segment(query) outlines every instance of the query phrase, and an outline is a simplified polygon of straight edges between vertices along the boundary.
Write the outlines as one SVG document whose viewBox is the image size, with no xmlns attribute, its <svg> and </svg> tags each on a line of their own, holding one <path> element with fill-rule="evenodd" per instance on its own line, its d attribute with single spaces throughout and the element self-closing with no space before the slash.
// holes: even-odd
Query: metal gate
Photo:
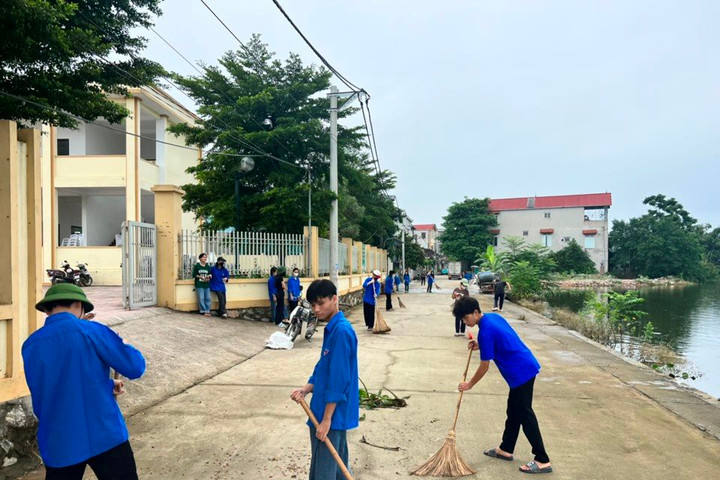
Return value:
<svg viewBox="0 0 720 480">
<path fill-rule="evenodd" d="M 123 279 L 123 306 L 128 309 L 157 305 L 157 270 L 156 237 L 156 225 L 131 221 L 124 221 L 123 226 L 123 261 L 122 265 Z"/>
</svg>

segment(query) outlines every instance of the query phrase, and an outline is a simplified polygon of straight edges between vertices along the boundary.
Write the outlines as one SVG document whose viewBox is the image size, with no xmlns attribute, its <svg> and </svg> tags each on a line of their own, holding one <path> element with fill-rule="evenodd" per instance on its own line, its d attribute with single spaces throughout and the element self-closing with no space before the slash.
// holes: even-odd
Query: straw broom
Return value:
<svg viewBox="0 0 720 480">
<path fill-rule="evenodd" d="M 384 319 L 381 313 L 379 308 L 377 306 L 377 294 L 375 294 L 376 305 L 375 312 L 375 320 L 373 330 L 373 334 L 380 334 L 387 333 L 391 331 L 391 329 Z M 375 292 L 374 286 L 372 291 Z"/>
<path fill-rule="evenodd" d="M 353 478 L 334 447 L 329 439 L 326 437 L 324 441 L 326 446 L 337 463 L 339 468 L 346 480 L 353 480 Z M 311 421 L 317 430 L 319 423 L 311 410 L 304 399 L 301 399 L 299 403 L 305 411 Z"/>
<path fill-rule="evenodd" d="M 400 308 L 406 308 L 405 304 L 402 301 L 400 296 L 398 294 L 397 297 L 398 303 Z"/>
<path fill-rule="evenodd" d="M 463 459 L 457 449 L 456 442 L 456 435 L 455 431 L 461 404 L 464 392 L 460 392 L 453 425 L 446 438 L 444 445 L 424 464 L 411 474 L 419 476 L 453 477 L 464 476 L 476 473 Z M 466 379 L 469 366 L 473 352 L 471 349 L 468 355 L 468 359 L 465 371 L 463 377 L 463 383 Z"/>
</svg>

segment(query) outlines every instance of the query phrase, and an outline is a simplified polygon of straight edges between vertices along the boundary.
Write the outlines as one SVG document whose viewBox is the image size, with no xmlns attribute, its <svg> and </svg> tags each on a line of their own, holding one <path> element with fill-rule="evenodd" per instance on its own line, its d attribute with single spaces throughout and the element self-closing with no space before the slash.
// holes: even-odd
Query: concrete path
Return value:
<svg viewBox="0 0 720 480">
<path fill-rule="evenodd" d="M 320 354 L 321 330 L 311 344 L 299 338 L 293 351 L 263 351 L 263 340 L 276 329 L 268 324 L 212 319 L 155 309 L 152 315 L 116 323 L 114 327 L 123 337 L 143 350 L 148 359 L 148 373 L 141 381 L 132 383 L 120 402 L 126 412 L 141 479 L 306 479 L 310 455 L 304 412 L 288 398 L 291 389 L 304 384 Z M 720 469 L 720 404 L 681 388 L 647 368 L 638 367 L 524 309 L 508 304 L 504 313 L 544 367 L 535 386 L 535 407 L 548 451 L 556 470 L 548 479 L 714 479 Z M 349 436 L 351 465 L 357 479 L 410 479 L 410 473 L 440 448 L 451 425 L 458 394 L 455 390 L 468 357 L 464 339 L 455 336 L 450 311 L 450 283 L 440 281 L 442 289 L 431 294 L 415 293 L 401 296 L 409 308 L 383 313 L 393 330 L 386 336 L 365 331 L 360 308 L 350 315 L 360 341 L 360 376 L 372 391 L 387 387 L 400 396 L 408 396 L 408 407 L 398 410 L 360 411 L 366 418 Z M 458 425 L 458 446 L 465 460 L 477 469 L 476 479 L 526 478 L 516 469 L 531 458 L 530 448 L 522 434 L 512 464 L 482 456 L 482 449 L 498 445 L 503 428 L 507 386 L 493 365 L 486 378 L 465 396 Z M 379 449 L 360 442 L 363 435 L 369 443 L 400 448 L 398 452 Z M 482 307 L 489 308 L 489 296 L 481 296 Z M 471 372 L 479 365 L 478 356 L 472 357 Z"/>
</svg>

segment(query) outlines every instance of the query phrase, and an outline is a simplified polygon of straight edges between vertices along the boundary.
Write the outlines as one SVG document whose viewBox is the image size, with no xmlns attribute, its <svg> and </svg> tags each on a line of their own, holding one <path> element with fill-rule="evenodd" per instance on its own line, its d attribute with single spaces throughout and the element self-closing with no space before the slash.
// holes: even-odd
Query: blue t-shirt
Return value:
<svg viewBox="0 0 720 480">
<path fill-rule="evenodd" d="M 76 464 L 114 448 L 128 440 L 128 432 L 121 412 L 113 393 L 114 382 L 110 377 L 110 367 L 129 379 L 139 378 L 144 372 L 146 365 L 142 354 L 132 346 L 124 343 L 119 335 L 101 323 L 79 319 L 69 312 L 62 312 L 47 317 L 44 326 L 35 332 L 23 343 L 22 350 L 26 380 L 30 391 L 34 411 L 39 421 L 37 435 L 40 454 L 45 464 L 50 467 L 60 468 Z"/>
<path fill-rule="evenodd" d="M 385 293 L 390 295 L 393 291 L 394 284 L 394 280 L 395 280 L 393 276 L 388 276 L 386 277 L 385 286 Z"/>
<path fill-rule="evenodd" d="M 374 280 L 371 278 L 367 278 L 363 284 L 364 290 L 363 301 L 371 305 L 376 305 L 376 296 L 380 294 L 380 283 L 377 281 L 370 283 Z"/>
<path fill-rule="evenodd" d="M 288 280 L 288 286 L 289 300 L 294 301 L 298 299 L 301 293 L 300 286 L 300 281 L 299 277 L 291 276 Z"/>
<path fill-rule="evenodd" d="M 427 281 L 429 285 L 432 285 L 434 281 L 434 278 L 430 275 L 427 276 Z"/>
<path fill-rule="evenodd" d="M 358 349 L 358 341 L 354 330 L 341 311 L 331 318 L 324 330 L 322 347 L 320 357 L 308 382 L 314 386 L 310 406 L 319 423 L 322 421 L 327 403 L 336 403 L 336 407 L 332 417 L 331 430 L 349 430 L 357 427 L 359 422 Z"/>
<path fill-rule="evenodd" d="M 405 274 L 403 278 L 404 278 L 404 282 L 405 284 L 409 284 L 410 282 L 410 276 L 409 274 Z"/>
<path fill-rule="evenodd" d="M 225 292 L 226 290 L 224 279 L 229 278 L 229 271 L 225 268 L 218 268 L 217 266 L 213 266 L 211 270 L 210 289 L 211 291 L 220 292 Z"/>
<path fill-rule="evenodd" d="M 269 279 L 268 280 L 268 291 L 270 300 L 272 300 L 272 298 L 276 293 L 275 280 L 275 276 L 271 275 Z"/>
<path fill-rule="evenodd" d="M 486 361 L 493 360 L 501 374 L 511 388 L 519 387 L 537 375 L 540 370 L 540 365 L 530 350 L 522 341 L 514 330 L 501 315 L 493 313 L 484 313 L 480 320 L 478 339 L 481 360 Z"/>
</svg>

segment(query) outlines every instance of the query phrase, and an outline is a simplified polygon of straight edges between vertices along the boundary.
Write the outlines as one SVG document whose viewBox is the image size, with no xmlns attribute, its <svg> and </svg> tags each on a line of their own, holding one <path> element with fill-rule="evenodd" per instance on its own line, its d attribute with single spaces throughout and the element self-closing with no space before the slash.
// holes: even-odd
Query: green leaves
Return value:
<svg viewBox="0 0 720 480">
<path fill-rule="evenodd" d="M 443 253 L 452 259 L 458 260 L 470 265 L 485 252 L 493 237 L 489 229 L 498 225 L 496 216 L 489 211 L 489 199 L 466 198 L 462 202 L 454 203 L 449 207 L 443 223 L 444 233 L 439 237 L 442 243 Z"/>
<path fill-rule="evenodd" d="M 552 255 L 556 265 L 556 271 L 562 273 L 590 274 L 597 273 L 594 263 L 586 251 L 573 239 L 570 243 L 561 250 L 556 252 Z"/>
</svg>

